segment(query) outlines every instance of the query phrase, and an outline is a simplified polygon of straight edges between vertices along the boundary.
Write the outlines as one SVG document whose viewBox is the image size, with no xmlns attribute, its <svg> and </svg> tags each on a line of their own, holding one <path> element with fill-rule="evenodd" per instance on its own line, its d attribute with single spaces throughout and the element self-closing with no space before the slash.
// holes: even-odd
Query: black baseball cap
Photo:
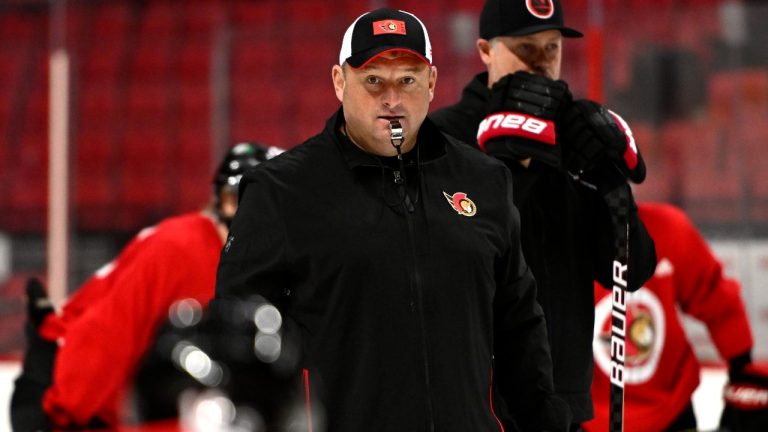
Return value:
<svg viewBox="0 0 768 432">
<path fill-rule="evenodd" d="M 415 15 L 404 11 L 385 8 L 381 8 L 364 14 L 359 17 L 349 26 L 344 35 L 339 57 L 339 64 L 347 63 L 354 68 L 361 68 L 376 57 L 388 51 L 405 51 L 415 55 L 428 64 L 432 65 L 432 50 L 426 27 Z"/>
<path fill-rule="evenodd" d="M 559 0 L 486 0 L 485 4 L 481 13 L 479 27 L 481 39 L 491 39 L 498 36 L 523 36 L 547 30 L 556 29 L 560 31 L 564 37 L 582 37 L 583 33 L 568 27 L 564 27 L 563 10 Z"/>
</svg>

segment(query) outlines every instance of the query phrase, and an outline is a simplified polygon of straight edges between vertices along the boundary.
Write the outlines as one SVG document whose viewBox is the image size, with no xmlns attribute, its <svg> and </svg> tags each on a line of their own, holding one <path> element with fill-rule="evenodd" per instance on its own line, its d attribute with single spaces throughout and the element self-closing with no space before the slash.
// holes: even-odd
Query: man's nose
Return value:
<svg viewBox="0 0 768 432">
<path fill-rule="evenodd" d="M 387 107 L 391 109 L 397 107 L 401 102 L 401 94 L 399 89 L 395 86 L 387 86 L 382 95 L 382 103 Z"/>
<path fill-rule="evenodd" d="M 546 72 L 553 60 L 553 59 L 549 57 L 544 49 L 540 49 L 535 51 L 528 59 L 527 64 L 533 73 L 541 74 Z"/>
</svg>

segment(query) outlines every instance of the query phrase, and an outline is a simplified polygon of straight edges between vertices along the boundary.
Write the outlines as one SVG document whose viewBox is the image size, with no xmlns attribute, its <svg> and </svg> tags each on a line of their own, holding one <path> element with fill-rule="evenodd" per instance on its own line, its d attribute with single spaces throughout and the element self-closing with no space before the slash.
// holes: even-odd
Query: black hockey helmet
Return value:
<svg viewBox="0 0 768 432">
<path fill-rule="evenodd" d="M 266 146 L 262 144 L 254 142 L 240 142 L 229 149 L 227 153 L 217 169 L 213 179 L 213 191 L 215 199 L 214 206 L 214 210 L 216 215 L 219 220 L 229 226 L 232 221 L 232 217 L 223 213 L 221 208 L 222 202 L 222 192 L 234 195 L 237 199 L 239 190 L 239 184 L 242 177 L 246 171 L 283 152 L 283 150 L 272 146 Z"/>
<path fill-rule="evenodd" d="M 256 166 L 282 152 L 283 151 L 275 147 L 271 147 L 255 142 L 241 142 L 230 148 L 216 171 L 213 181 L 214 191 L 216 193 L 225 187 L 231 188 L 236 191 L 242 176 L 248 169 Z"/>
</svg>

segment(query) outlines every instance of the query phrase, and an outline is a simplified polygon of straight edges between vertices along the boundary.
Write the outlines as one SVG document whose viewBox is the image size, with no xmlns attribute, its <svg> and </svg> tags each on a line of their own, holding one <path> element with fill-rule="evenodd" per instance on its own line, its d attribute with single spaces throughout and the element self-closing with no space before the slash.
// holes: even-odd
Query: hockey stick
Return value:
<svg viewBox="0 0 768 432">
<path fill-rule="evenodd" d="M 628 184 L 624 183 L 603 196 L 609 209 L 614 229 L 614 257 L 612 267 L 613 282 L 612 293 L 612 308 L 610 354 L 611 352 L 609 432 L 623 432 L 624 426 L 624 394 L 625 370 L 624 366 L 626 350 L 625 339 L 627 326 L 626 315 L 626 292 L 628 275 L 629 249 L 629 216 L 631 192 Z"/>
</svg>

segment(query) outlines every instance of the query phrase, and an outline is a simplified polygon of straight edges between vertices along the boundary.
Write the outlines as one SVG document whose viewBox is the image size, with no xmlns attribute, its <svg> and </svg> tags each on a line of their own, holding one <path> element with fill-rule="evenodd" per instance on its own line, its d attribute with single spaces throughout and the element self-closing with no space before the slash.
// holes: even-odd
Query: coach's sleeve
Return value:
<svg viewBox="0 0 768 432">
<path fill-rule="evenodd" d="M 567 430 L 570 414 L 568 406 L 554 395 L 552 364 L 544 314 L 536 298 L 536 282 L 524 259 L 520 243 L 520 223 L 519 214 L 513 203 L 510 183 L 507 199 L 510 212 L 511 241 L 507 253 L 499 259 L 496 270 L 497 290 L 494 302 L 494 317 L 495 383 L 517 425 L 524 430 Z"/>
<path fill-rule="evenodd" d="M 645 282 L 653 276 L 656 265 L 656 253 L 654 241 L 648 232 L 643 222 L 638 215 L 638 210 L 630 188 L 628 184 L 623 186 L 628 188 L 630 200 L 628 210 L 629 223 L 628 258 L 627 290 L 632 292 L 641 288 Z M 613 287 L 613 263 L 615 255 L 616 230 L 611 219 L 610 211 L 602 198 L 596 194 L 592 194 L 592 207 L 595 211 L 593 218 L 595 225 L 597 250 L 595 266 L 596 270 L 595 279 L 605 287 Z"/>
<path fill-rule="evenodd" d="M 244 299 L 257 294 L 262 296 L 272 303 L 278 304 L 289 288 L 291 268 L 285 227 L 280 212 L 280 197 L 274 187 L 270 187 L 265 174 L 260 170 L 256 170 L 245 177 L 241 185 L 239 206 L 231 226 L 228 238 L 222 250 L 217 272 L 216 289 L 214 302 L 223 298 L 233 298 Z"/>
</svg>

